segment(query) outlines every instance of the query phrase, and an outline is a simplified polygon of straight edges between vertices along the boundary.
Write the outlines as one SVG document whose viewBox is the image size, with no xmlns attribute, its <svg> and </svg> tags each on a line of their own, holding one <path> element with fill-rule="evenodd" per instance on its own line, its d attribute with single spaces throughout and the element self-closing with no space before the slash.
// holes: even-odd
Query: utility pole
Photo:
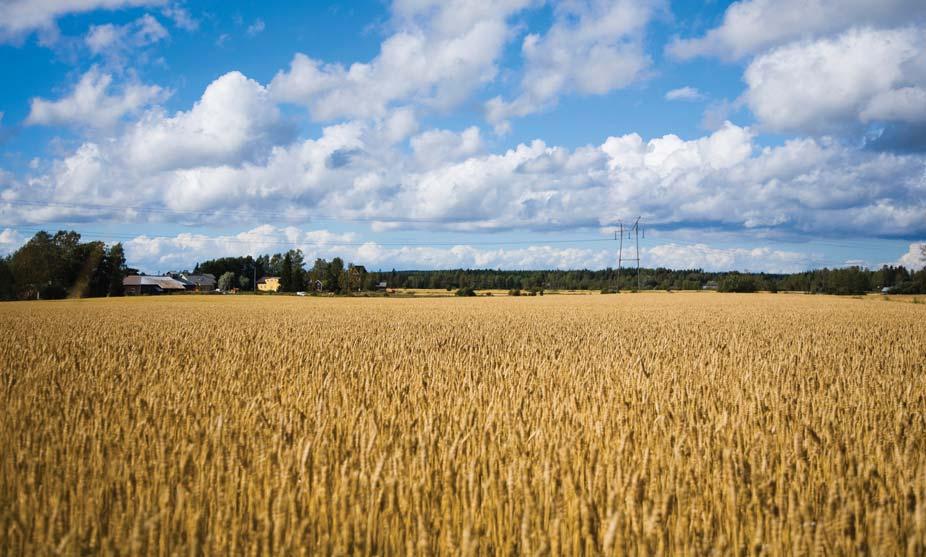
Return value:
<svg viewBox="0 0 926 557">
<path fill-rule="evenodd" d="M 638 286 L 637 290 L 640 291 L 641 289 L 640 264 L 639 243 L 640 228 L 639 230 L 639 221 L 640 217 L 638 217 L 634 225 L 636 254 L 637 280 Z"/>
<path fill-rule="evenodd" d="M 645 240 L 645 230 L 642 229 L 640 222 L 642 217 L 638 216 L 630 226 L 626 228 L 628 241 L 634 238 L 635 258 L 623 258 L 623 242 L 625 229 L 623 223 L 619 221 L 619 246 L 617 276 L 617 290 L 620 291 L 620 278 L 622 265 L 624 261 L 635 261 L 636 265 L 637 287 L 638 292 L 642 288 L 640 271 L 640 257 L 639 244 L 641 233 Z M 631 238 L 631 232 L 635 235 Z"/>
<path fill-rule="evenodd" d="M 623 236 L 624 234 L 623 229 L 623 225 L 624 224 L 620 223 L 619 249 L 618 259 L 617 278 L 617 292 L 620 292 L 620 287 L 621 285 L 620 280 L 622 261 L 622 252 Z"/>
</svg>

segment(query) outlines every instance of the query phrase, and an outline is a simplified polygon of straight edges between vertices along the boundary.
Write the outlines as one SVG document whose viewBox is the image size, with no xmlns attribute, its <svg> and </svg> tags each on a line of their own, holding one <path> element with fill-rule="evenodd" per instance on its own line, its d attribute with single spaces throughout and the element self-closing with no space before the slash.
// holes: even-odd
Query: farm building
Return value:
<svg viewBox="0 0 926 557">
<path fill-rule="evenodd" d="M 280 277 L 263 277 L 257 281 L 257 289 L 261 291 L 270 292 L 277 292 L 280 287 Z"/>
<path fill-rule="evenodd" d="M 186 272 L 169 272 L 165 275 L 174 279 L 184 285 L 186 291 L 203 292 L 213 292 L 216 288 L 217 282 L 215 276 L 211 274 L 194 274 Z"/>
<path fill-rule="evenodd" d="M 181 292 L 186 290 L 185 284 L 169 276 L 151 276 L 129 275 L 123 279 L 123 287 L 126 295 L 157 294 L 177 292 Z"/>
<path fill-rule="evenodd" d="M 217 284 L 216 277 L 211 274 L 187 274 L 185 273 L 180 276 L 192 285 L 192 290 L 199 292 L 211 292 L 215 290 Z"/>
</svg>

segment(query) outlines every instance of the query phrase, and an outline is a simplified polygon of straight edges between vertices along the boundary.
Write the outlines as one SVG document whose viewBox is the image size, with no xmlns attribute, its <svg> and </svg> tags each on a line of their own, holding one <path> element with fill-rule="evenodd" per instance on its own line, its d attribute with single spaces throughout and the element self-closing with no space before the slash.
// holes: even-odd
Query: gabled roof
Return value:
<svg viewBox="0 0 926 557">
<path fill-rule="evenodd" d="M 215 276 L 211 274 L 185 274 L 181 277 L 195 286 L 215 286 L 216 282 Z"/>
<path fill-rule="evenodd" d="M 176 276 L 172 276 L 170 277 L 184 285 L 186 287 L 190 287 L 195 286 L 194 283 L 188 280 L 184 277 L 182 275 L 178 275 Z"/>
<path fill-rule="evenodd" d="M 273 276 L 264 276 L 257 280 L 258 284 L 266 283 L 269 280 L 279 280 L 280 278 L 281 277 Z"/>
<path fill-rule="evenodd" d="M 123 286 L 156 286 L 164 290 L 185 290 L 184 284 L 176 279 L 166 276 L 151 276 L 129 275 L 123 279 Z"/>
</svg>

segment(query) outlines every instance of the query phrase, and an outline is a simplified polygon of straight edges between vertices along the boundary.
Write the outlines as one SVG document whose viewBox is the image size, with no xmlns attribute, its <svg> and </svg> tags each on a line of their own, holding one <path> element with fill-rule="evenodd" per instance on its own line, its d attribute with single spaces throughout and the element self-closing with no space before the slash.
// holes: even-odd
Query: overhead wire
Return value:
<svg viewBox="0 0 926 557">
<path fill-rule="evenodd" d="M 129 205 L 121 206 L 85 203 L 15 200 L 3 200 L 0 205 L 70 209 L 77 211 L 131 211 L 144 214 L 157 214 L 206 217 L 226 217 L 230 216 L 275 218 L 290 220 L 296 217 L 325 222 L 405 223 L 438 224 L 448 225 L 474 223 L 484 219 L 477 218 L 447 217 L 438 218 L 404 217 L 385 215 L 344 215 L 335 216 L 316 213 L 293 213 L 282 211 L 220 209 L 196 211 L 146 205 Z M 538 240 L 461 241 L 406 241 L 398 242 L 331 240 L 282 240 L 276 236 L 255 235 L 246 232 L 232 235 L 208 236 L 199 233 L 183 233 L 175 235 L 133 234 L 113 232 L 83 231 L 82 235 L 103 239 L 132 240 L 140 238 L 171 240 L 175 241 L 188 234 L 195 240 L 214 241 L 229 244 L 275 246 L 334 247 L 358 247 L 372 244 L 388 247 L 500 246 L 550 244 L 582 244 L 615 241 L 611 237 Z M 865 245 L 861 242 L 845 238 L 839 241 L 821 240 L 811 240 L 811 244 L 857 249 Z M 650 238 L 670 244 L 707 245 L 703 242 L 684 240 L 676 237 L 664 238 L 658 226 L 650 224 L 648 228 L 656 230 L 656 235 Z M 766 245 L 792 246 L 803 242 L 762 238 L 761 242 Z M 34 227 L 12 226 L 7 228 L 24 233 L 35 233 L 45 229 Z M 834 258 L 814 258 L 822 262 L 844 262 Z M 56 224 L 76 224 L 81 221 L 57 220 Z M 600 223 L 596 226 L 606 228 L 614 223 Z M 509 223 L 510 228 L 526 223 Z"/>
</svg>

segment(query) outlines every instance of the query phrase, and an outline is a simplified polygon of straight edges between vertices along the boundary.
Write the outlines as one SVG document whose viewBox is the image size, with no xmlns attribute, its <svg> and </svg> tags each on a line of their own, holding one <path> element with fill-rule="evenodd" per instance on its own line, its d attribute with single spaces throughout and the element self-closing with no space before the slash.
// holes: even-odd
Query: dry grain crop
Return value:
<svg viewBox="0 0 926 557">
<path fill-rule="evenodd" d="M 923 305 L 799 295 L 730 295 L 699 293 L 564 297 L 445 299 L 317 299 L 270 297 L 180 297 L 11 303 L 0 305 L 0 554 L 79 555 L 90 553 L 141 555 L 550 554 L 832 554 L 923 555 L 926 550 L 926 309 Z"/>
</svg>

